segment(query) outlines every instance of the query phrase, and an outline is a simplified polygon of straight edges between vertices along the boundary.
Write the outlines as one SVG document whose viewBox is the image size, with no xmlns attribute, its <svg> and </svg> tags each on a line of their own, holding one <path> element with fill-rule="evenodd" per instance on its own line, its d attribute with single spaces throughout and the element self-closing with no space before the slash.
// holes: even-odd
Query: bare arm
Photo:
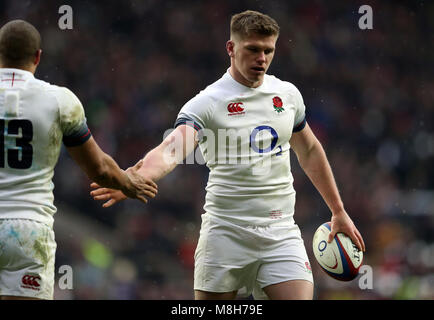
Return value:
<svg viewBox="0 0 434 320">
<path fill-rule="evenodd" d="M 195 129 L 186 125 L 180 125 L 168 136 L 164 139 L 162 143 L 147 153 L 145 157 L 136 163 L 133 167 L 128 169 L 127 171 L 133 170 L 139 175 L 153 181 L 158 181 L 172 171 L 180 163 L 184 160 L 186 156 L 194 150 L 198 143 L 196 137 L 197 133 Z M 125 195 L 118 191 L 107 188 L 102 188 L 96 183 L 92 183 L 91 187 L 96 188 L 91 193 L 95 200 L 107 200 L 102 207 L 109 207 L 116 203 L 126 199 Z"/>
<path fill-rule="evenodd" d="M 198 142 L 197 142 L 196 137 L 197 133 L 195 129 L 186 125 L 179 125 L 172 133 L 166 137 L 160 145 L 150 151 L 144 158 L 138 162 L 135 166 L 139 165 L 141 161 L 143 162 L 141 168 L 136 172 L 154 181 L 158 181 L 169 173 L 180 163 L 196 148 Z"/>
<path fill-rule="evenodd" d="M 156 192 L 156 184 L 152 181 L 137 177 L 133 175 L 128 175 L 125 171 L 121 170 L 115 161 L 110 156 L 103 152 L 93 138 L 92 136 L 86 142 L 81 145 L 72 147 L 67 147 L 68 152 L 75 161 L 91 180 L 96 181 L 99 185 L 115 189 L 121 190 L 130 197 L 139 199 L 142 201 L 147 202 L 145 196 L 154 197 Z"/>
<path fill-rule="evenodd" d="M 332 231 L 329 237 L 329 243 L 333 238 L 337 232 L 343 232 L 348 235 L 361 250 L 365 251 L 365 246 L 362 237 L 345 210 L 331 168 L 324 150 L 321 144 L 315 136 L 307 123 L 305 128 L 299 132 L 293 134 L 290 142 L 291 146 L 296 154 L 301 167 L 315 186 L 330 209 L 332 213 Z"/>
<path fill-rule="evenodd" d="M 299 132 L 293 134 L 290 141 L 291 147 L 296 154 L 301 167 L 310 179 L 325 201 L 332 213 L 336 213 L 344 209 L 343 203 L 339 194 L 335 180 L 324 150 L 317 138 L 316 138 L 308 124 L 307 123 L 305 128 Z"/>
</svg>

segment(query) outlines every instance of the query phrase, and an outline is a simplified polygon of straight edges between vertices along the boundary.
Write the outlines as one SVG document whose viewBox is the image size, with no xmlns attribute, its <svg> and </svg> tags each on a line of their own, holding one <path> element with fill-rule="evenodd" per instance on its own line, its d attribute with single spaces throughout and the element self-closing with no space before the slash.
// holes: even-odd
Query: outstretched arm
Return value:
<svg viewBox="0 0 434 320">
<path fill-rule="evenodd" d="M 187 125 L 180 125 L 169 135 L 165 138 L 161 144 L 147 153 L 145 157 L 138 162 L 132 167 L 126 170 L 128 172 L 132 171 L 145 178 L 154 181 L 158 181 L 172 171 L 180 163 L 185 159 L 185 157 L 193 151 L 197 145 L 197 141 L 196 137 L 197 133 L 195 129 Z M 116 203 L 126 199 L 125 195 L 121 192 L 107 188 L 102 188 L 96 183 L 92 183 L 91 187 L 96 188 L 91 193 L 95 200 L 107 200 L 102 207 L 109 207 Z"/>
<path fill-rule="evenodd" d="M 330 243 L 337 232 L 342 232 L 349 236 L 359 249 L 365 251 L 365 247 L 363 238 L 346 212 L 342 201 L 329 163 L 327 159 L 326 155 L 322 146 L 307 123 L 305 128 L 299 132 L 293 134 L 290 141 L 291 146 L 296 154 L 300 165 L 321 195 L 328 206 L 332 213 L 331 226 L 332 230 L 329 236 Z"/>
<path fill-rule="evenodd" d="M 136 171 L 143 176 L 153 180 L 154 181 L 158 181 L 169 173 L 190 154 L 194 150 L 197 145 L 196 137 L 197 133 L 193 127 L 186 125 L 180 125 L 169 135 L 165 138 L 161 144 L 152 150 L 141 160 L 144 164 Z M 140 165 L 140 161 L 134 166 Z"/>
<path fill-rule="evenodd" d="M 115 189 L 121 190 L 127 195 L 132 198 L 136 198 L 146 203 L 147 201 L 146 197 L 153 198 L 157 191 L 157 185 L 152 181 L 143 177 L 139 177 L 132 172 L 128 173 L 120 169 L 116 162 L 108 155 L 101 150 L 98 145 L 91 136 L 86 142 L 78 146 L 71 147 L 67 147 L 68 152 L 75 161 L 91 180 L 96 181 L 99 185 Z"/>
</svg>

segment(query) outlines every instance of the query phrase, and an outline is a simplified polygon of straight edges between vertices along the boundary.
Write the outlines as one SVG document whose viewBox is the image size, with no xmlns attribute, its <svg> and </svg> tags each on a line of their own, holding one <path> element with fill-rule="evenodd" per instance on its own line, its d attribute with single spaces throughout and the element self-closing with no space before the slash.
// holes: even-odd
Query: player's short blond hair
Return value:
<svg viewBox="0 0 434 320">
<path fill-rule="evenodd" d="M 233 15 L 231 19 L 230 30 L 231 39 L 236 36 L 243 38 L 250 36 L 252 33 L 267 36 L 278 36 L 280 31 L 280 27 L 274 19 L 267 15 L 256 11 L 249 10 Z"/>
</svg>

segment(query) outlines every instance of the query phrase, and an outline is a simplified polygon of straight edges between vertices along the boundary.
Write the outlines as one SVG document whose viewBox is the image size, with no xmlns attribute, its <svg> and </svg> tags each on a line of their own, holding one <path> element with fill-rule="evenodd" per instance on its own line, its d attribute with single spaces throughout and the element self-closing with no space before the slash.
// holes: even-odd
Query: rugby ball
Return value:
<svg viewBox="0 0 434 320">
<path fill-rule="evenodd" d="M 321 225 L 316 231 L 313 238 L 313 249 L 314 255 L 318 263 L 325 272 L 330 276 L 341 281 L 351 281 L 356 277 L 363 262 L 363 252 L 359 250 L 350 238 L 343 233 L 337 233 L 331 243 L 327 242 L 329 234 L 331 231 L 331 223 L 328 222 Z"/>
</svg>

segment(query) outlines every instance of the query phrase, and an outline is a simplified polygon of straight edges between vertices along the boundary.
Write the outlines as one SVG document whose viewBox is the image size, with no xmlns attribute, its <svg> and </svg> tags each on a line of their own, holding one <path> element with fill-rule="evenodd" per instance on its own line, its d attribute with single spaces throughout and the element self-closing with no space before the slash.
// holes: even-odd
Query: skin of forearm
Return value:
<svg viewBox="0 0 434 320">
<path fill-rule="evenodd" d="M 154 181 L 157 181 L 161 179 L 173 170 L 178 164 L 183 163 L 183 161 L 187 155 L 194 150 L 197 145 L 197 141 L 195 137 L 195 132 L 193 128 L 185 126 L 180 126 L 173 132 L 158 146 L 152 150 L 140 161 L 134 166 L 138 166 L 142 160 L 142 165 L 137 172 L 141 175 Z"/>
<path fill-rule="evenodd" d="M 329 163 L 324 150 L 319 142 L 316 142 L 309 150 L 307 153 L 299 157 L 299 163 L 313 184 L 319 192 L 330 209 L 334 214 L 344 210 L 343 204 Z"/>
<path fill-rule="evenodd" d="M 90 178 L 101 186 L 114 189 L 125 191 L 127 190 L 131 183 L 128 177 L 124 171 L 120 169 L 114 160 L 109 156 L 106 153 L 101 160 L 99 167 L 95 172 L 94 176 Z"/>
<path fill-rule="evenodd" d="M 143 161 L 142 167 L 138 171 L 139 174 L 154 181 L 157 181 L 161 179 L 173 170 L 177 165 L 177 161 L 173 158 L 165 156 L 165 151 L 169 147 L 168 142 L 164 142 L 149 152 L 141 161 Z"/>
</svg>

